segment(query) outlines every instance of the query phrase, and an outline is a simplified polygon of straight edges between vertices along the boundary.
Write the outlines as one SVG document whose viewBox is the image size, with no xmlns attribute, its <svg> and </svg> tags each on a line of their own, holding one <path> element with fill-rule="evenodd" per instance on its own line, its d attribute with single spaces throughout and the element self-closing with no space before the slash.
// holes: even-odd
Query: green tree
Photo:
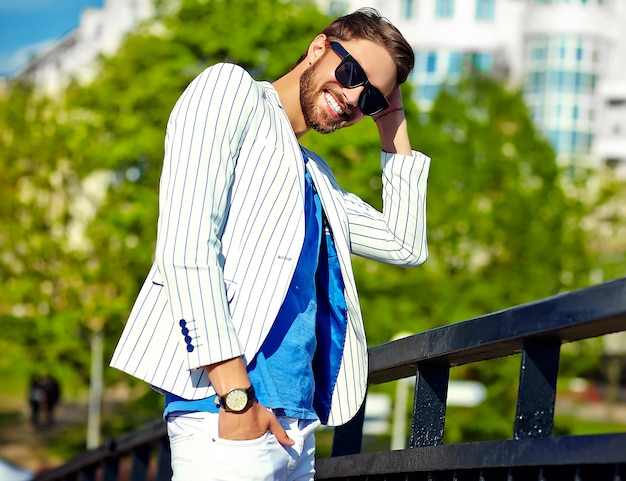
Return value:
<svg viewBox="0 0 626 481">
<path fill-rule="evenodd" d="M 0 175 L 4 197 L 0 204 L 3 220 L 0 230 L 1 243 L 0 272 L 4 292 L 0 300 L 0 317 L 2 328 L 3 363 L 26 374 L 36 371 L 46 371 L 58 375 L 72 375 L 75 379 L 86 380 L 88 375 L 84 367 L 89 359 L 87 339 L 89 329 L 86 323 L 86 297 L 92 289 L 84 280 L 90 268 L 83 253 L 74 249 L 71 244 L 79 239 L 82 227 L 79 215 L 72 216 L 77 206 L 75 200 L 85 194 L 81 181 L 72 169 L 72 158 L 80 161 L 80 148 L 73 152 L 72 147 L 81 147 L 75 140 L 74 127 L 62 121 L 63 114 L 59 107 L 47 99 L 34 96 L 29 88 L 19 85 L 13 88 L 0 109 L 0 147 L 5 167 Z"/>
</svg>

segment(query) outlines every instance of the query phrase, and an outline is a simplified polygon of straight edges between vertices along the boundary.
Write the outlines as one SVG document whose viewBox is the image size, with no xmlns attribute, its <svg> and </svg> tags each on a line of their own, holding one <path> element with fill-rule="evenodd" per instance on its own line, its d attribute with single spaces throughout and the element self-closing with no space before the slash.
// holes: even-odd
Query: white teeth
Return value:
<svg viewBox="0 0 626 481">
<path fill-rule="evenodd" d="M 345 114 L 344 113 L 344 111 L 336 101 L 333 96 L 326 92 L 325 97 L 328 103 L 333 110 L 334 111 L 339 115 Z"/>
</svg>

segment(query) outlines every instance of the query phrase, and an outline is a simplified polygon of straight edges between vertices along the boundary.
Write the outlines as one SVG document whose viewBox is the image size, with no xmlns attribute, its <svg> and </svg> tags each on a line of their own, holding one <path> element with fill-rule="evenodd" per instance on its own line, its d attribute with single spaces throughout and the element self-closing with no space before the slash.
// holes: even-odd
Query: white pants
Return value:
<svg viewBox="0 0 626 481">
<path fill-rule="evenodd" d="M 167 418 L 168 435 L 170 440 L 173 475 L 172 481 L 311 481 L 314 477 L 315 437 L 314 432 L 321 425 L 319 421 L 303 420 L 282 416 L 277 418 L 295 444 L 291 446 L 282 446 L 272 433 L 267 432 L 261 438 L 242 441 L 225 440 L 218 437 L 218 414 L 203 412 L 171 413 Z"/>
</svg>

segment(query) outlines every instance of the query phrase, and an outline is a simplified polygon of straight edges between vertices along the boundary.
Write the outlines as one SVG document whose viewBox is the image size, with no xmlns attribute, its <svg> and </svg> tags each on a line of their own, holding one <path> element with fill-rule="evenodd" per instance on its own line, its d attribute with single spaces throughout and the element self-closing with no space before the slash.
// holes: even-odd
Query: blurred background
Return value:
<svg viewBox="0 0 626 481">
<path fill-rule="evenodd" d="M 354 266 L 370 345 L 624 276 L 626 231 L 626 0 L 381 0 L 375 1 L 103 0 L 81 11 L 74 27 L 37 44 L 26 58 L 5 68 L 0 83 L 0 283 L 0 455 L 16 479 L 56 465 L 110 437 L 131 431 L 161 416 L 162 398 L 144 385 L 106 366 L 153 255 L 164 132 L 170 109 L 187 84 L 207 66 L 222 61 L 238 62 L 260 80 L 275 80 L 290 68 L 314 37 L 332 18 L 364 6 L 375 7 L 398 26 L 416 50 L 416 67 L 404 90 L 413 147 L 433 157 L 428 196 L 429 261 L 416 269 L 399 269 L 354 257 Z M 624 431 L 626 425 L 624 361 L 626 342 L 620 333 L 562 347 L 554 435 Z M 520 359 L 513 356 L 453 369 L 445 436 L 449 442 L 511 438 Z M 375 125 L 368 119 L 351 128 L 326 136 L 308 133 L 301 142 L 325 156 L 343 186 L 380 207 L 379 141 Z M 365 450 L 403 446 L 412 379 L 376 387 L 368 404 Z M 320 455 L 326 455 L 329 435 L 320 432 Z M 15 33 L 3 28 L 3 41 Z"/>
</svg>

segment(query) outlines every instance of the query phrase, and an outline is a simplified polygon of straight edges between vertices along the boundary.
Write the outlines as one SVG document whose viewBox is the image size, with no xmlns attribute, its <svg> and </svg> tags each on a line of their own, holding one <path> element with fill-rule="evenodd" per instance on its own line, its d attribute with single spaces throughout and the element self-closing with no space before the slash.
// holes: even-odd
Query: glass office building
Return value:
<svg viewBox="0 0 626 481">
<path fill-rule="evenodd" d="M 594 121 L 596 116 L 595 95 L 598 78 L 601 73 L 599 58 L 603 49 L 602 39 L 593 36 L 571 35 L 539 35 L 529 38 L 526 44 L 526 70 L 523 84 L 525 98 L 530 108 L 534 122 L 540 127 L 559 154 L 585 154 L 590 152 L 594 133 Z"/>
</svg>

